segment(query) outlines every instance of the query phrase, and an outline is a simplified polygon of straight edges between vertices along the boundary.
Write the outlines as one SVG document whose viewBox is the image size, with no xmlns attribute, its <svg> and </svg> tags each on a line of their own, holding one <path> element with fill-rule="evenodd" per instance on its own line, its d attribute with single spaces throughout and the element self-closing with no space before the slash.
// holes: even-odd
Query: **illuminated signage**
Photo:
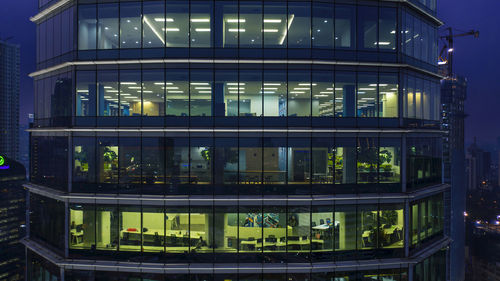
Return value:
<svg viewBox="0 0 500 281">
<path fill-rule="evenodd" d="M 4 157 L 0 155 L 0 170 L 8 169 L 11 167 L 8 165 L 6 165 L 5 161 L 6 163 L 6 161 Z"/>
</svg>

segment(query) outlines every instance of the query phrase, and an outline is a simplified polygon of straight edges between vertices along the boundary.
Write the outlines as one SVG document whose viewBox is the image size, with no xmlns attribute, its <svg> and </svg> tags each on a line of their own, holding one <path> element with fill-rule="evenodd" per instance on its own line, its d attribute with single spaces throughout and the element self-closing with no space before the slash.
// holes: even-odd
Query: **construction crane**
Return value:
<svg viewBox="0 0 500 281">
<path fill-rule="evenodd" d="M 453 34 L 453 31 L 451 27 L 445 29 L 449 31 L 447 35 L 440 36 L 440 39 L 444 40 L 445 43 L 439 54 L 439 60 L 438 64 L 441 65 L 447 64 L 448 77 L 453 74 L 453 62 L 454 42 L 454 38 L 458 37 L 473 36 L 478 39 L 479 35 L 479 31 L 475 30 L 472 30 L 458 34 Z M 446 55 L 444 58 L 442 57 L 446 50 Z"/>
</svg>

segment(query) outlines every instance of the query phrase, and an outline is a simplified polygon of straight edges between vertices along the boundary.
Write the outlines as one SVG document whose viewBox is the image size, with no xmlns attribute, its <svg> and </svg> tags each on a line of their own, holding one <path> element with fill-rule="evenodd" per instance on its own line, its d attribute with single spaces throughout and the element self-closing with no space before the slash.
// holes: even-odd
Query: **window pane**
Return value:
<svg viewBox="0 0 500 281">
<path fill-rule="evenodd" d="M 335 5 L 335 48 L 348 48 L 350 49 L 355 47 L 355 32 L 356 28 L 355 25 L 356 19 L 355 21 L 356 11 L 355 6 L 341 5 Z"/>
<path fill-rule="evenodd" d="M 175 185 L 189 183 L 189 140 L 186 138 L 167 138 L 165 143 L 166 147 L 166 180 L 167 184 Z"/>
<path fill-rule="evenodd" d="M 244 93 L 247 86 L 245 82 L 239 83 L 238 80 L 238 72 L 234 70 L 220 70 L 216 72 L 215 81 L 216 79 L 215 88 L 215 93 L 214 97 L 215 109 L 216 110 L 215 115 L 218 116 L 238 116 L 238 96 L 240 92 Z"/>
<path fill-rule="evenodd" d="M 404 236 L 404 223 L 403 206 L 397 205 L 391 205 L 383 204 L 380 206 L 379 217 L 380 223 L 379 240 L 379 248 L 401 248 L 405 245 L 403 244 Z"/>
<path fill-rule="evenodd" d="M 311 163 L 310 144 L 310 139 L 298 138 L 288 138 L 288 153 L 289 157 L 288 166 L 288 182 L 291 184 L 309 184 L 310 180 L 310 168 Z"/>
<path fill-rule="evenodd" d="M 239 116 L 255 116 L 262 117 L 262 110 L 263 96 L 262 83 L 262 74 L 261 70 L 240 70 L 240 83 L 245 84 L 239 87 L 239 92 L 240 96 L 239 103 Z M 233 87 L 233 91 L 238 89 L 238 87 Z"/>
<path fill-rule="evenodd" d="M 311 232 L 310 223 L 310 209 L 307 207 L 292 207 L 288 207 L 287 232 L 287 248 L 288 252 L 309 252 L 311 244 L 310 236 Z"/>
<path fill-rule="evenodd" d="M 289 92 L 288 101 L 288 116 L 307 116 L 307 117 L 311 115 L 311 75 L 309 70 L 289 70 L 288 75 L 288 94 Z"/>
<path fill-rule="evenodd" d="M 217 47 L 234 48 L 238 48 L 238 32 L 234 32 L 233 29 L 239 29 L 239 22 L 242 26 L 246 23 L 246 19 L 238 18 L 238 3 L 234 1 L 216 1 L 216 29 L 215 35 L 216 37 Z M 218 33 L 222 30 L 222 34 Z M 229 30 L 231 27 L 231 33 Z M 222 39 L 220 38 L 222 35 Z"/>
<path fill-rule="evenodd" d="M 261 139 L 255 138 L 240 138 L 239 151 L 239 166 L 240 184 L 260 184 L 262 180 L 262 167 L 263 163 L 262 148 L 262 143 Z"/>
<path fill-rule="evenodd" d="M 99 250 L 116 250 L 118 245 L 118 225 L 119 225 L 117 208 L 113 206 L 96 206 L 96 230 L 97 228 L 96 237 L 96 248 Z"/>
<path fill-rule="evenodd" d="M 211 100 L 213 87 L 212 86 L 213 78 L 213 74 L 212 70 L 191 70 L 190 80 L 191 78 L 190 87 L 190 112 L 191 116 L 212 116 L 212 111 Z"/>
<path fill-rule="evenodd" d="M 334 247 L 334 228 L 338 234 L 338 229 L 339 223 L 333 220 L 333 206 L 313 206 L 312 210 L 311 219 L 311 229 L 312 233 L 311 244 L 311 248 L 312 252 L 333 251 Z"/>
<path fill-rule="evenodd" d="M 164 99 L 164 93 L 166 87 L 164 81 L 165 78 L 163 69 L 158 69 L 154 70 L 143 70 L 142 75 L 142 102 L 143 110 L 142 116 L 164 116 L 165 112 Z"/>
<path fill-rule="evenodd" d="M 70 229 L 69 234 L 70 238 L 69 245 L 70 249 L 89 249 L 95 245 L 95 211 L 93 205 L 70 205 Z"/>
<path fill-rule="evenodd" d="M 290 2 L 288 4 L 288 48 L 310 48 L 311 44 L 311 12 L 310 3 Z"/>
<path fill-rule="evenodd" d="M 96 170 L 95 161 L 95 138 L 82 138 L 74 138 L 73 141 L 74 148 L 73 157 L 74 161 L 73 172 L 73 182 L 90 183 L 95 183 L 95 174 Z"/>
<path fill-rule="evenodd" d="M 126 252 L 134 251 L 138 252 L 141 251 L 141 238 L 142 234 L 141 219 L 141 213 L 140 206 L 120 206 L 119 210 L 120 222 L 120 251 L 128 251 Z"/>
<path fill-rule="evenodd" d="M 335 81 L 335 117 L 354 117 L 356 108 L 356 97 L 355 93 L 356 85 L 356 77 L 354 72 L 336 72 Z"/>
<path fill-rule="evenodd" d="M 332 49 L 334 48 L 334 13 L 333 4 L 319 3 L 313 2 L 313 17 L 312 21 L 313 25 L 312 32 L 312 39 L 313 47 L 317 48 Z"/>
<path fill-rule="evenodd" d="M 269 48 L 283 48 L 287 46 L 286 33 L 288 23 L 286 7 L 286 2 L 265 2 L 264 5 L 263 31 L 264 43 L 264 47 Z"/>
<path fill-rule="evenodd" d="M 89 50 L 96 49 L 96 26 L 97 22 L 96 17 L 96 5 L 80 5 L 78 8 L 78 50 Z M 41 37 L 41 42 L 45 42 L 44 35 L 45 37 L 45 32 L 41 31 L 40 33 Z M 46 27 L 42 23 L 41 28 Z M 41 62 L 45 59 L 41 56 Z M 41 45 L 44 46 L 44 44 Z"/>
<path fill-rule="evenodd" d="M 336 155 L 334 155 L 335 150 L 333 142 L 333 139 L 327 138 L 312 138 L 312 144 L 313 149 L 312 152 L 312 184 L 332 184 L 334 180 L 335 164 Z"/>
<path fill-rule="evenodd" d="M 354 137 L 352 138 L 336 138 L 335 143 L 336 146 L 335 151 L 335 183 L 341 184 L 356 183 L 356 141 Z"/>
<path fill-rule="evenodd" d="M 76 79 L 76 116 L 96 116 L 96 94 L 95 71 L 78 71 Z"/>
<path fill-rule="evenodd" d="M 114 138 L 109 138 L 103 137 L 98 139 L 97 156 L 99 170 L 98 171 L 98 183 L 118 183 L 118 141 Z"/>
<path fill-rule="evenodd" d="M 264 206 L 264 211 L 262 221 L 263 230 L 264 238 L 264 252 L 286 252 L 286 237 L 287 233 L 286 210 L 286 206 Z"/>
<path fill-rule="evenodd" d="M 264 81 L 262 85 L 261 91 L 264 97 L 264 116 L 286 116 L 287 112 L 287 92 L 286 71 L 282 70 L 264 70 Z"/>
<path fill-rule="evenodd" d="M 330 71 L 313 71 L 312 94 L 312 116 L 330 117 L 334 117 L 334 102 L 333 104 L 334 96 L 334 82 L 333 84 L 334 73 Z"/>
<path fill-rule="evenodd" d="M 213 218 L 213 212 L 212 208 L 208 207 L 192 207 L 190 210 L 189 228 L 189 232 L 191 243 L 191 252 L 205 253 L 209 253 L 213 251 L 214 244 L 213 237 L 213 224 L 212 226 Z M 196 247 L 195 245 L 196 240 Z"/>
<path fill-rule="evenodd" d="M 141 100 L 141 74 L 140 70 L 121 70 L 120 73 L 120 116 L 140 116 L 142 111 Z"/>
<path fill-rule="evenodd" d="M 169 1 L 168 5 L 166 5 L 165 29 L 166 37 L 166 47 L 189 47 L 189 3 L 182 1 Z"/>
<path fill-rule="evenodd" d="M 216 252 L 225 253 L 237 253 L 238 220 L 238 213 L 236 209 L 232 206 L 215 206 L 214 231 L 214 243 Z"/>
<path fill-rule="evenodd" d="M 261 207 L 251 206 L 239 206 L 238 220 L 239 230 L 238 229 L 239 239 L 239 251 L 244 253 L 245 252 L 256 252 L 262 250 L 262 230 L 263 222 L 262 211 Z M 259 243 L 260 249 L 258 246 Z"/>
<path fill-rule="evenodd" d="M 189 74 L 187 70 L 179 69 L 176 70 L 172 69 L 166 69 L 166 80 L 165 84 L 166 94 L 166 116 L 189 116 Z"/>
<path fill-rule="evenodd" d="M 211 2 L 200 2 L 192 1 L 190 9 L 190 29 L 191 47 L 201 47 L 208 48 L 212 46 L 212 38 L 211 34 L 212 26 L 212 12 L 213 8 Z"/>
<path fill-rule="evenodd" d="M 216 141 L 216 149 L 214 157 L 215 165 L 215 176 L 214 180 L 217 181 L 215 184 L 238 184 L 238 140 L 235 138 L 217 138 Z"/>
<path fill-rule="evenodd" d="M 160 185 L 165 183 L 165 139 L 158 137 L 144 137 L 141 139 L 142 145 L 142 176 L 143 190 L 147 186 L 153 186 L 154 189 L 160 188 L 159 184 Z M 155 191 L 154 193 L 159 193 L 159 191 Z"/>
<path fill-rule="evenodd" d="M 136 187 L 140 186 L 141 180 L 141 147 L 140 142 L 142 141 L 138 138 L 120 138 L 119 142 L 120 146 L 119 151 L 119 163 L 120 175 L 119 174 L 120 192 L 137 192 Z"/>
<path fill-rule="evenodd" d="M 398 117 L 398 99 L 399 95 L 398 74 L 380 73 L 379 76 L 379 117 L 384 117 L 393 118 Z"/>
<path fill-rule="evenodd" d="M 165 32 L 164 32 L 166 20 L 164 16 L 165 12 L 165 6 L 163 2 L 157 1 L 153 2 L 147 1 L 143 3 L 143 40 L 142 45 L 144 48 L 165 47 Z"/>
<path fill-rule="evenodd" d="M 378 10 L 376 7 L 363 7 L 359 6 L 358 9 L 358 37 L 360 41 L 358 44 L 358 49 L 376 49 L 378 44 L 377 37 L 377 32 Z"/>
<path fill-rule="evenodd" d="M 120 3 L 120 48 L 139 48 L 141 45 L 141 3 L 134 2 L 124 3 Z"/>
<path fill-rule="evenodd" d="M 188 251 L 190 246 L 189 229 L 189 213 L 187 208 L 178 207 L 180 208 L 167 206 L 165 215 L 164 219 L 165 223 L 165 244 L 167 253 L 184 253 Z M 200 237 L 192 235 L 193 240 L 191 244 L 194 247 L 202 247 L 204 242 L 200 242 Z M 198 219 L 198 217 L 194 217 L 192 218 Z"/>
<path fill-rule="evenodd" d="M 164 233 L 165 225 L 164 225 L 166 221 L 164 217 L 163 207 L 143 207 L 142 212 L 142 224 L 143 232 L 142 243 L 144 252 L 160 252 L 164 251 Z"/>
<path fill-rule="evenodd" d="M 373 137 L 358 137 L 357 158 L 357 178 L 358 183 L 374 183 L 378 182 L 378 164 L 379 160 L 378 143 L 378 139 Z"/>
<path fill-rule="evenodd" d="M 118 4 L 98 4 L 98 18 L 99 22 L 98 29 L 98 49 L 117 49 L 119 46 L 118 41 L 119 43 L 118 33 L 119 35 L 118 21 L 119 15 Z"/>
<path fill-rule="evenodd" d="M 358 205 L 358 213 L 359 217 L 358 222 L 358 249 L 373 249 L 377 247 L 378 240 L 381 239 L 379 230 L 378 221 L 378 214 L 377 206 L 367 205 Z"/>
<path fill-rule="evenodd" d="M 396 183 L 400 182 L 401 160 L 401 140 L 396 138 L 380 138 L 379 163 L 380 183 Z"/>
<path fill-rule="evenodd" d="M 287 169 L 286 139 L 284 138 L 264 138 L 264 149 L 263 154 L 264 158 L 263 163 L 263 168 L 264 172 L 263 175 L 265 183 L 270 184 L 286 184 L 286 178 Z"/>
<path fill-rule="evenodd" d="M 356 207 L 347 205 L 335 205 L 335 224 L 339 223 L 337 228 L 336 226 L 335 239 L 335 249 L 340 251 L 351 250 L 356 250 Z"/>
<path fill-rule="evenodd" d="M 378 78 L 376 73 L 359 73 L 358 76 L 357 102 L 357 117 L 377 117 L 377 98 L 378 86 L 377 82 Z"/>
<path fill-rule="evenodd" d="M 396 50 L 396 22 L 397 24 L 396 15 L 396 9 L 390 8 L 380 8 L 379 13 L 379 49 Z"/>
<path fill-rule="evenodd" d="M 234 36 L 231 34 L 239 34 L 240 47 L 258 48 L 262 47 L 262 33 L 261 31 L 263 22 L 262 19 L 262 1 L 247 2 L 249 1 L 241 1 L 240 4 L 240 20 L 235 22 L 229 23 L 226 29 L 230 36 Z"/>
<path fill-rule="evenodd" d="M 199 185 L 204 184 L 212 184 L 212 170 L 213 148 L 212 139 L 192 138 L 190 140 L 190 157 L 189 155 L 190 163 L 189 162 L 190 169 L 190 173 L 191 183 L 195 183 Z"/>
<path fill-rule="evenodd" d="M 98 116 L 118 116 L 118 75 L 117 71 L 98 71 L 97 74 L 98 85 L 97 83 L 99 93 L 98 98 Z"/>
</svg>

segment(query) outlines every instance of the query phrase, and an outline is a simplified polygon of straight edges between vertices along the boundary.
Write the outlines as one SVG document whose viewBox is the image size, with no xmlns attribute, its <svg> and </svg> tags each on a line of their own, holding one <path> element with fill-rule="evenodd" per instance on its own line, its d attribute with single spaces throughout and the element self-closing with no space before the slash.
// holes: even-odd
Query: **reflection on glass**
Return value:
<svg viewBox="0 0 500 281">
<path fill-rule="evenodd" d="M 355 39 L 356 21 L 356 7 L 347 5 L 336 5 L 335 10 L 335 24 L 334 22 L 335 30 L 335 48 L 345 48 L 350 49 L 354 48 L 356 43 Z"/>
<path fill-rule="evenodd" d="M 312 43 L 314 48 L 333 49 L 334 47 L 334 7 L 332 4 L 320 3 L 313 3 L 312 34 Z"/>
<path fill-rule="evenodd" d="M 166 16 L 155 19 L 155 21 L 165 22 L 165 27 L 163 30 L 166 34 L 166 47 L 189 47 L 189 2 L 185 1 L 169 1 L 168 5 L 166 5 Z"/>
<path fill-rule="evenodd" d="M 378 45 L 379 49 L 394 50 L 396 49 L 396 22 L 397 24 L 396 15 L 396 9 L 392 8 L 379 8 L 379 43 Z"/>
<path fill-rule="evenodd" d="M 96 167 L 95 158 L 95 142 L 94 138 L 86 138 L 80 137 L 78 138 L 73 138 L 73 144 L 74 148 L 73 157 L 74 164 L 73 165 L 73 182 L 90 183 L 95 183 L 95 171 Z"/>
<path fill-rule="evenodd" d="M 309 2 L 288 2 L 288 32 L 287 36 L 289 48 L 311 48 L 311 11 Z"/>
<path fill-rule="evenodd" d="M 239 15 L 241 16 L 229 20 L 225 29 L 226 33 L 230 36 L 233 36 L 233 33 L 239 35 L 239 41 L 240 47 L 258 48 L 262 47 L 262 2 L 260 1 L 240 1 L 239 8 L 240 8 Z"/>
<path fill-rule="evenodd" d="M 287 86 L 286 71 L 282 70 L 264 70 L 264 80 L 261 86 L 261 91 L 264 98 L 264 116 L 268 117 L 287 116 Z"/>
<path fill-rule="evenodd" d="M 213 74 L 212 70 L 191 70 L 190 79 L 191 77 L 190 88 L 190 116 L 212 116 L 212 109 L 211 104 L 212 100 L 212 89 L 213 91 L 212 83 L 213 79 L 212 74 Z M 167 94 L 168 97 L 168 91 Z"/>
</svg>

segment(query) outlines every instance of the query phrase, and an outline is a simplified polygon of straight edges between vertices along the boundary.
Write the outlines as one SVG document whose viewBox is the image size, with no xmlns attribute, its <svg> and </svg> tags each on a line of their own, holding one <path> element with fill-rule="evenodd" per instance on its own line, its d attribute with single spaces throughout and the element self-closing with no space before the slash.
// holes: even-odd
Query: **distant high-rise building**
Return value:
<svg viewBox="0 0 500 281">
<path fill-rule="evenodd" d="M 492 189 L 490 178 L 491 180 L 491 152 L 485 151 L 479 147 L 475 140 L 474 143 L 468 147 L 466 156 L 467 184 L 467 189 L 471 191 L 484 188 Z"/>
<path fill-rule="evenodd" d="M 465 243 L 465 234 L 464 215 L 466 203 L 465 170 L 464 126 L 465 116 L 464 106 L 467 95 L 467 82 L 464 77 L 453 75 L 441 80 L 441 93 L 442 127 L 445 132 L 443 139 L 443 182 L 451 184 L 452 188 L 445 194 L 445 207 L 449 209 L 451 214 L 449 223 L 447 229 L 454 241 L 451 246 L 451 280 L 463 280 L 465 274 L 464 269 L 465 255 L 464 251 Z"/>
<path fill-rule="evenodd" d="M 25 264 L 25 251 L 24 246 L 18 241 L 25 236 L 25 232 L 26 206 L 25 202 L 26 194 L 22 185 L 25 181 L 26 177 L 26 172 L 24 167 L 19 163 L 5 156 L 0 153 L 0 252 L 0 280 L 6 280 L 11 281 L 20 280 L 24 280 Z"/>
<path fill-rule="evenodd" d="M 435 15 L 435 1 L 292 1 L 143 1 L 68 1 L 48 2 L 33 19 L 39 32 L 37 71 L 31 74 L 35 83 L 35 118 L 31 133 L 31 176 L 29 185 L 30 230 L 26 240 L 29 279 L 39 280 L 42 271 L 52 280 L 128 280 L 335 281 L 376 280 L 443 281 L 448 277 L 446 261 L 451 240 L 444 232 L 445 217 L 443 195 L 451 186 L 442 183 L 442 139 L 439 82 L 437 71 L 437 27 L 443 24 Z"/>
<path fill-rule="evenodd" d="M 4 41 L 0 40 L 0 153 L 6 156 L 17 160 L 19 156 L 19 93 L 20 59 L 20 49 L 18 45 L 11 44 Z"/>
</svg>

